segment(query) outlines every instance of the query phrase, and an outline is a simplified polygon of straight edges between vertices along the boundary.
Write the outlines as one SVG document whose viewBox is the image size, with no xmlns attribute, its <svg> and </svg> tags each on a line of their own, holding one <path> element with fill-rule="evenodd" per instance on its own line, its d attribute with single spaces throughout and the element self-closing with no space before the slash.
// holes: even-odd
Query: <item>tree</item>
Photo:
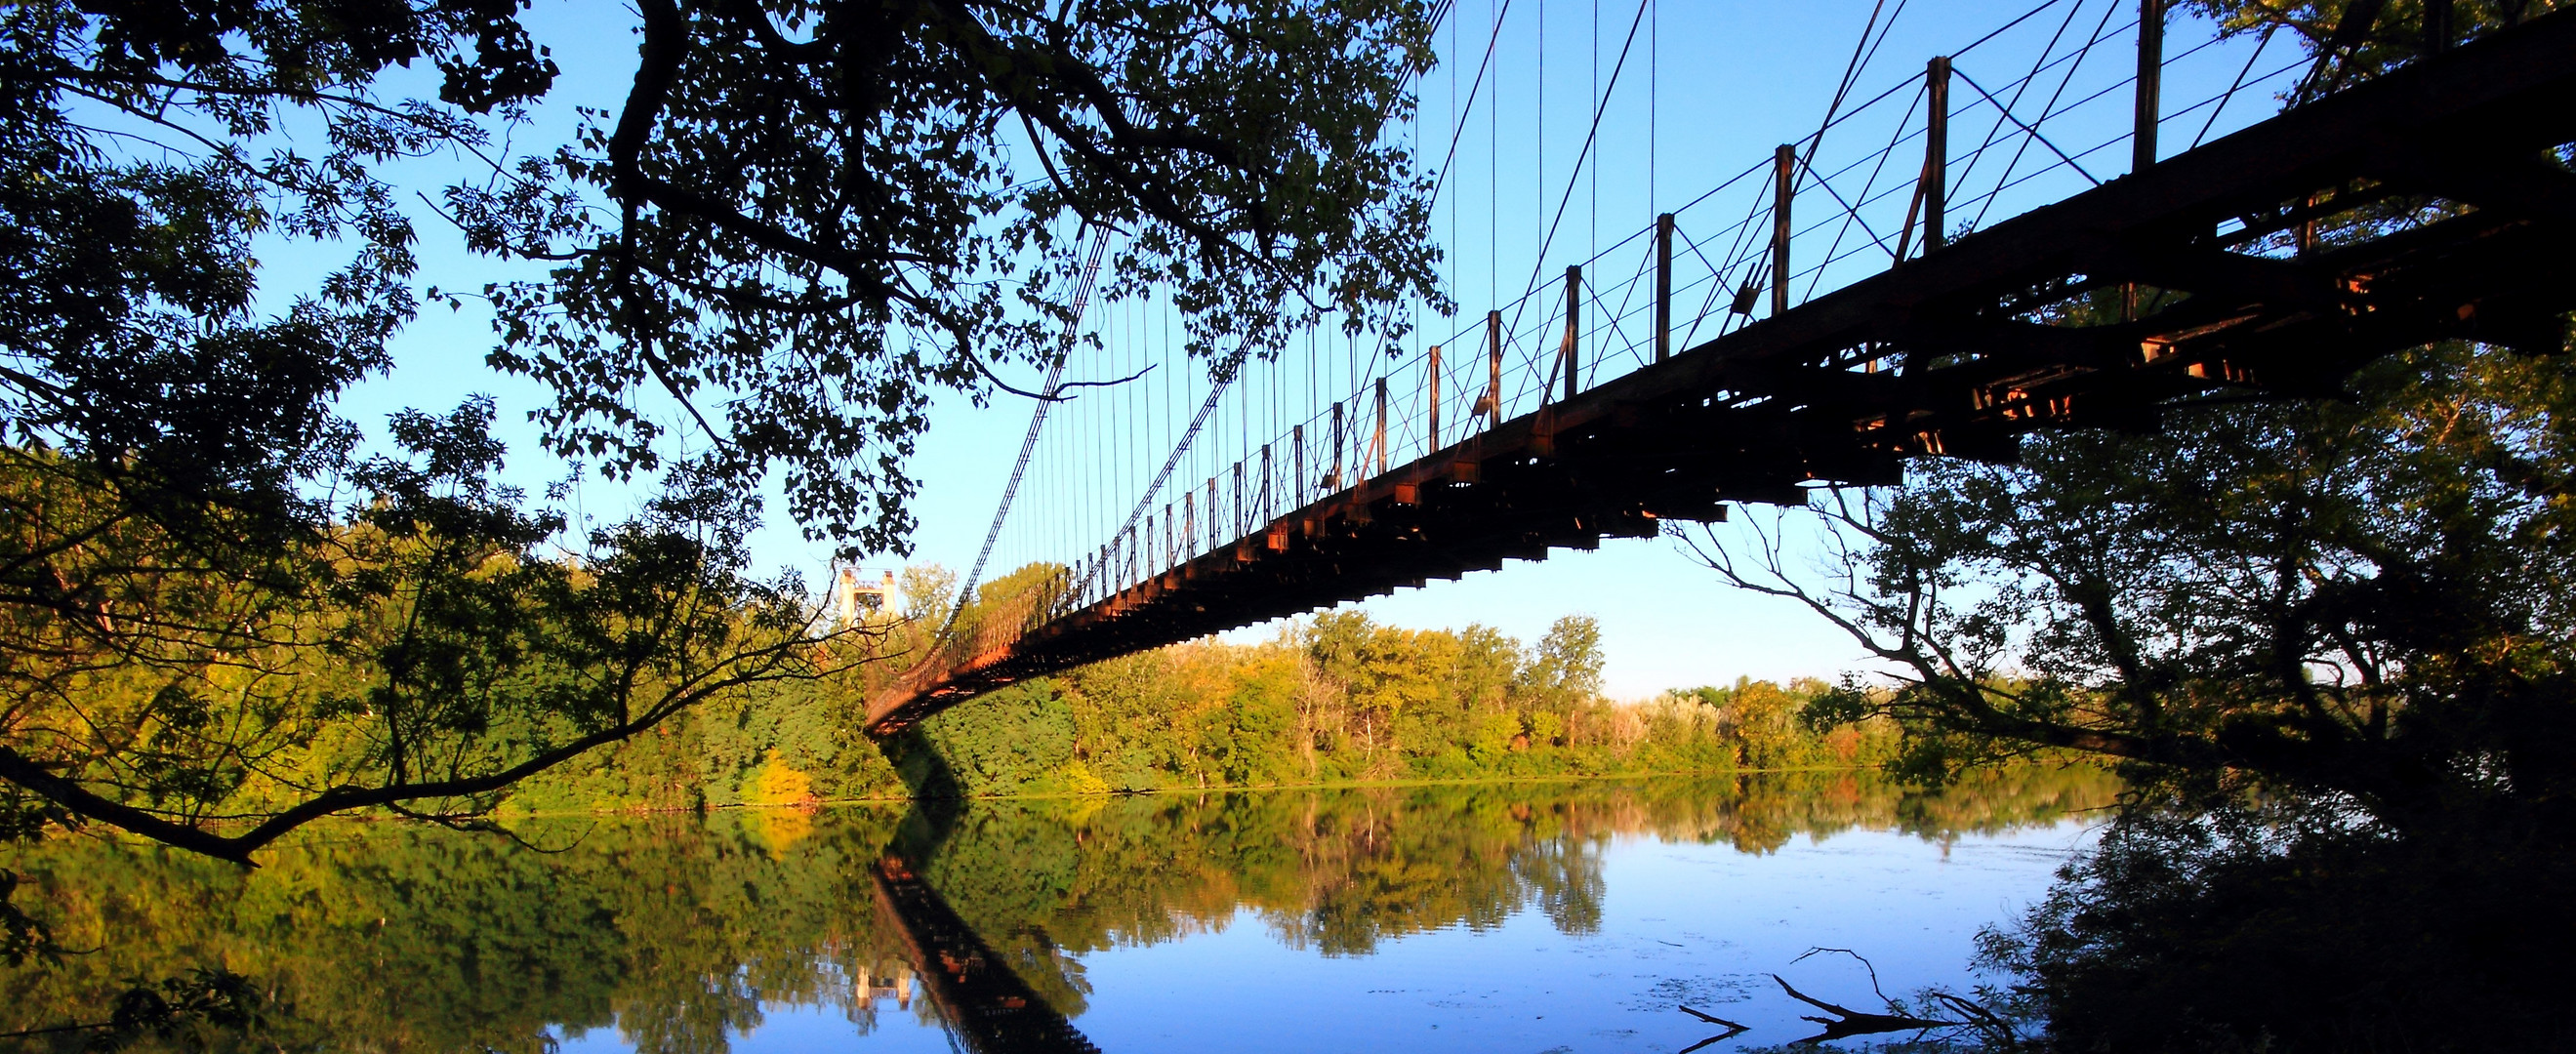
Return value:
<svg viewBox="0 0 2576 1054">
<path fill-rule="evenodd" d="M 1297 713 L 1299 698 L 1306 688 L 1307 672 L 1296 653 L 1282 648 L 1260 649 L 1237 659 L 1226 680 L 1222 702 L 1208 712 L 1201 734 L 1207 758 L 1224 781 L 1235 786 L 1289 783 L 1303 775 L 1298 768 Z"/>
<path fill-rule="evenodd" d="M 932 388 L 991 394 L 999 361 L 1049 362 L 1090 231 L 1116 234 L 1102 296 L 1128 298 L 1164 282 L 1215 370 L 1279 347 L 1287 329 L 1337 310 L 1352 328 L 1397 331 L 1396 300 L 1430 293 L 1424 183 L 1377 129 L 1410 106 L 1404 83 L 1430 61 L 1424 4 L 1094 4 L 1046 13 L 972 0 L 806 6 L 650 1 L 639 9 L 643 64 L 622 109 L 588 114 L 573 141 L 509 152 L 560 71 L 509 0 L 146 0 L 91 9 L 57 0 L 0 12 L 0 402 L 13 554 L 0 569 L 13 707 L 0 742 L 21 819 L 86 816 L 241 860 L 276 828 L 339 809 L 480 794 L 583 749 L 633 734 L 741 676 L 818 673 L 786 581 L 754 582 L 739 545 L 774 472 L 807 532 L 871 553 L 905 548 L 908 456 Z M 391 365 L 385 346 L 417 310 L 414 201 L 479 252 L 552 270 L 483 289 L 497 313 L 493 367 L 544 381 L 553 401 L 535 415 L 550 452 L 659 494 L 631 524 L 585 537 L 491 483 L 490 408 L 394 422 L 413 460 L 367 458 L 360 428 L 333 412 L 340 392 Z M 308 288 L 265 287 L 260 256 L 352 244 L 347 263 Z M 393 182 L 389 164 L 437 154 L 469 159 L 470 175 L 445 186 Z M 406 94 L 387 73 L 420 62 L 435 68 L 435 93 Z M 237 808 L 259 823 L 242 835 L 208 833 Z M 696 430 L 672 436 L 654 422 L 674 406 Z M 113 706 L 108 726 L 51 718 Z"/>
<path fill-rule="evenodd" d="M 1430 64 L 1428 6 L 1414 0 L 1151 2 L 1040 7 L 970 0 L 804 6 L 658 0 L 641 4 L 642 65 L 620 112 L 594 114 L 574 144 L 451 191 L 447 203 L 479 250 L 561 264 L 546 281 L 491 285 L 502 338 L 495 365 L 550 381 L 558 399 L 542 416 L 559 452 L 645 470 L 665 454 L 636 397 L 650 389 L 683 405 L 724 473 L 754 476 L 781 464 L 791 511 L 812 530 L 876 551 L 905 549 L 913 481 L 902 468 L 933 387 L 989 392 L 996 360 L 1049 361 L 1086 267 L 1081 232 L 1118 232 L 1099 296 L 1118 301 L 1160 289 L 1184 315 L 1191 351 L 1219 370 L 1283 347 L 1290 333 L 1339 311 L 1348 329 L 1400 335 L 1405 294 L 1442 302 L 1429 267 L 1427 185 L 1404 148 L 1379 142 L 1380 127 L 1410 111 L 1406 80 Z"/>
<path fill-rule="evenodd" d="M 1929 769 L 2039 745 L 2095 751 L 2161 770 L 2210 778 L 2248 771 L 2307 790 L 2340 793 L 2401 827 L 2437 822 L 2467 801 L 2550 802 L 2576 777 L 2575 611 L 2565 603 L 2576 567 L 2569 383 L 2559 358 L 2522 358 L 2452 346 L 2399 355 L 2355 376 L 2349 403 L 2178 406 L 2155 436 L 2066 433 L 2028 443 L 2022 465 L 1931 464 L 1902 492 L 1837 495 L 1821 516 L 1834 529 L 1842 576 L 1828 590 L 1792 579 L 1774 551 L 1760 564 L 1713 544 L 1699 550 L 1736 583 L 1805 600 L 1903 673 L 1893 693 L 1841 692 L 1832 717 L 1887 712 L 1922 729 L 1915 758 Z"/>
<path fill-rule="evenodd" d="M 1598 620 L 1589 616 L 1568 615 L 1558 618 L 1530 652 L 1515 683 L 1535 742 L 1543 743 L 1559 736 L 1570 736 L 1574 719 L 1582 707 L 1598 699 L 1604 662 Z"/>
<path fill-rule="evenodd" d="M 2494 30 L 2509 27 L 2561 7 L 2557 0 L 2456 0 L 2389 4 L 2386 0 L 2290 0 L 2189 0 L 2189 6 L 2218 21 L 2225 32 L 2291 33 L 2314 60 L 2306 76 L 2290 94 L 2290 102 L 2306 101 L 2371 77 L 2426 54 L 2438 39 L 2442 48 Z"/>
<path fill-rule="evenodd" d="M 847 664 L 794 578 L 752 579 L 741 540 L 756 524 L 757 509 L 714 493 L 683 491 L 657 498 L 638 519 L 597 533 L 598 546 L 581 559 L 550 558 L 537 547 L 560 530 L 559 515 L 522 509 L 519 496 L 485 482 L 499 450 L 483 439 L 491 407 L 473 403 L 452 415 L 399 417 L 395 426 L 414 459 L 374 458 L 355 475 L 373 501 L 323 536 L 280 553 L 274 581 L 229 581 L 210 574 L 164 574 L 168 540 L 129 521 L 52 550 L 40 565 L 85 584 L 53 607 L 0 606 L 0 643 L 10 654 L 0 776 L 59 810 L 240 864 L 294 827 L 327 814 L 372 806 L 410 815 L 425 801 L 442 816 L 479 812 L 510 784 L 596 747 L 625 739 L 692 705 L 772 682 L 826 677 Z M 15 540 L 40 545 L 91 506 L 44 475 L 2 477 Z"/>
<path fill-rule="evenodd" d="M 1399 750 L 1406 745 L 1400 734 L 1404 718 L 1439 698 L 1450 667 L 1456 662 L 1457 641 L 1448 635 L 1375 625 L 1362 612 L 1330 612 L 1318 617 L 1307 631 L 1307 650 L 1320 675 L 1340 689 L 1359 722 L 1359 749 L 1365 754 L 1380 750 L 1380 741 Z"/>
</svg>

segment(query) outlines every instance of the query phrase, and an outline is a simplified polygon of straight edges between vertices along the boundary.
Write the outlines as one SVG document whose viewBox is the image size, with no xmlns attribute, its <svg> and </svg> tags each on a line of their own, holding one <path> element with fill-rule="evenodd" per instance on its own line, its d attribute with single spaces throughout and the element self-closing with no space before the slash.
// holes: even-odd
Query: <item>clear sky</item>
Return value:
<svg viewBox="0 0 2576 1054">
<path fill-rule="evenodd" d="M 1635 0 L 1512 0 L 1500 34 L 1492 32 L 1503 0 L 1459 0 L 1440 39 L 1445 65 L 1422 80 L 1422 116 L 1408 135 L 1433 166 L 1458 142 L 1434 231 L 1450 252 L 1445 273 L 1465 315 L 1521 291 L 1532 276 L 1590 254 L 1816 127 L 1871 14 L 1896 20 L 1859 90 L 1868 95 L 2029 9 L 2040 0 L 1811 0 L 1801 3 L 1649 0 L 1641 20 Z M 1594 615 L 1604 627 L 1609 691 L 1624 698 L 1738 677 L 1836 676 L 1858 661 L 1854 644 L 1799 606 L 1728 589 L 1669 540 L 1627 540 L 1361 603 L 1381 620 L 1419 628 L 1485 623 L 1530 642 L 1561 614 Z M 1028 402 L 1005 396 L 980 409 L 957 397 L 941 399 L 913 469 L 925 484 L 916 508 L 922 527 L 909 560 L 961 568 L 972 562 L 1031 410 Z M 395 374 L 362 386 L 345 404 L 350 417 L 370 426 L 398 407 L 445 408 L 471 392 L 496 395 L 521 453 L 511 472 L 532 490 L 563 470 L 534 456 L 520 417 L 541 395 L 531 384 L 505 382 L 481 366 L 491 342 L 488 318 L 470 305 L 461 313 L 435 308 L 400 339 Z M 574 105 L 615 106 L 635 65 L 632 13 L 602 4 L 539 2 L 533 28 L 567 70 L 557 94 L 518 137 L 529 143 L 560 141 Z M 423 283 L 472 290 L 488 280 L 535 272 L 465 256 L 434 217 L 424 216 Z M 2127 0 L 2064 0 L 2027 25 L 2044 35 L 2064 20 L 2079 37 L 2135 16 Z M 1616 76 L 1597 144 L 1543 260 L 1534 251 L 1583 145 L 1600 89 Z M 783 523 L 762 538 L 762 559 L 821 578 L 830 546 L 803 542 Z M 1961 68 L 1998 85 L 2021 72 L 1997 46 Z M 595 485 L 584 496 L 596 517 L 618 516 L 627 498 Z M 273 289 L 329 261 L 329 253 L 283 261 Z M 2218 48 L 2203 63 L 2223 87 L 2243 48 Z M 1474 109 L 1463 105 L 1490 38 L 1496 58 Z M 2181 44 L 2209 39 L 2207 26 L 2177 21 L 2172 34 Z M 2256 99 L 2219 123 L 2221 133 L 2269 108 Z M 2126 33 L 2098 64 L 2115 70 L 2125 60 Z M 2116 176 L 2126 159 L 2086 162 Z"/>
</svg>

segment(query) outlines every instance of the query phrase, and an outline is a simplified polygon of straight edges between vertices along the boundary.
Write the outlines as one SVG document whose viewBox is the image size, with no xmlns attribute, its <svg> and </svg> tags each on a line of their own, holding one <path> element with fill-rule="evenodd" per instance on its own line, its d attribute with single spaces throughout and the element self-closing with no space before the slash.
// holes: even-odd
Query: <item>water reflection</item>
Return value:
<svg viewBox="0 0 2576 1054">
<path fill-rule="evenodd" d="M 523 822 L 519 832 L 544 853 L 496 839 L 387 823 L 323 827 L 252 873 L 144 846 L 74 838 L 21 853 L 9 866 L 29 876 L 25 900 L 59 922 L 67 945 L 102 949 L 55 966 L 9 969 L 0 1023 L 12 1031 L 91 1019 L 126 982 L 218 965 L 250 977 L 276 996 L 281 1043 L 405 1050 L 536 1049 L 610 1025 L 638 1050 L 718 1052 L 774 1014 L 829 1015 L 859 1034 L 937 1024 L 972 1050 L 1093 1050 L 1077 1029 L 1094 995 L 1085 956 L 1170 942 L 1257 918 L 1274 941 L 1307 956 L 1368 957 L 1394 939 L 1443 928 L 1490 930 L 1527 911 L 1568 935 L 1602 926 L 1605 850 L 1625 835 L 1770 853 L 1795 837 L 1863 828 L 1904 831 L 1936 842 L 2052 821 L 2108 801 L 2113 785 L 2087 771 L 2031 769 L 1987 775 L 1943 795 L 1912 794 L 1861 773 L 1734 780 L 1512 784 L 985 802 L 911 810 L 900 806 Z"/>
<path fill-rule="evenodd" d="M 981 1054 L 1097 1054 L 1098 1049 L 1038 992 L 931 888 L 902 856 L 890 853 L 879 859 L 873 869 L 880 924 L 901 938 L 915 968 L 925 978 L 932 1003 L 968 1050 Z"/>
</svg>

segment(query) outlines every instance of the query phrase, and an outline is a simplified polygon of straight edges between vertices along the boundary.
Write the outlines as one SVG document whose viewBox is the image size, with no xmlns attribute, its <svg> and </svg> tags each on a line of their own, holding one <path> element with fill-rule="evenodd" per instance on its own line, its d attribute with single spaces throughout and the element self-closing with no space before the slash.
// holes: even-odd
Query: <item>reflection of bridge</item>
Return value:
<svg viewBox="0 0 2576 1054">
<path fill-rule="evenodd" d="M 1096 1054 L 1099 1050 L 1024 980 L 915 872 L 911 862 L 889 853 L 872 867 L 879 918 L 902 936 L 930 1000 L 968 1050 L 980 1054 Z"/>
<path fill-rule="evenodd" d="M 1924 160 L 1905 207 L 1887 269 L 1795 306 L 1787 282 L 1769 282 L 1769 316 L 1668 355 L 1676 307 L 1670 218 L 1652 235 L 1652 321 L 1635 369 L 1609 380 L 1587 355 L 1583 305 L 1602 302 L 1570 271 L 1553 351 L 1529 359 L 1528 407 L 1505 420 L 1505 322 L 1492 312 L 1470 354 L 1423 362 L 1418 412 L 1390 422 L 1388 377 L 1321 416 L 1231 466 L 1231 487 L 1182 485 L 1178 526 L 1167 503 L 1159 529 L 1145 505 L 1112 540 L 1011 596 L 985 598 L 979 621 L 867 707 L 870 730 L 883 735 L 997 686 L 1168 643 L 1617 536 L 1652 536 L 1663 519 L 1722 519 L 1721 501 L 1802 502 L 1801 484 L 1893 484 L 1908 456 L 2011 460 L 2021 434 L 2052 427 L 2148 428 L 2173 398 L 2220 388 L 2289 395 L 2330 392 L 2347 371 L 2389 352 L 2453 337 L 2554 351 L 2576 297 L 2576 260 L 2563 238 L 2576 222 L 2576 177 L 2542 153 L 2576 138 L 2576 11 L 2506 29 L 2167 158 L 2155 153 L 2155 76 L 2140 78 L 2133 173 L 1943 244 L 1951 68 L 1939 60 L 1921 77 L 1926 117 L 1879 153 L 1919 139 Z M 1792 263 L 1798 195 L 1820 188 L 1856 219 L 1872 198 L 1843 194 L 1787 145 L 1775 161 L 1768 238 L 1701 279 L 1717 304 L 1738 258 L 1732 310 L 1749 318 L 1769 273 L 1805 277 Z M 1442 382 L 1464 362 L 1476 408 L 1441 431 Z M 2082 166 L 1986 91 L 1967 85 L 2069 166 Z M 2145 33 L 2139 69 L 2154 72 L 2160 41 Z M 1907 258 L 1919 213 L 1925 252 Z"/>
</svg>

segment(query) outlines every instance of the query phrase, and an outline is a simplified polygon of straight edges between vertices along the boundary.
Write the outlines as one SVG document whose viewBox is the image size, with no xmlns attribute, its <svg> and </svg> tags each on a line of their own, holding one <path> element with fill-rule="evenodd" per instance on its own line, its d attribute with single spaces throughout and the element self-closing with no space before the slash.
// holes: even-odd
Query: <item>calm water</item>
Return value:
<svg viewBox="0 0 2576 1054">
<path fill-rule="evenodd" d="M 1711 1050 L 1783 1043 L 1813 1032 L 1769 974 L 1828 1001 L 1871 1007 L 1868 975 L 1848 956 L 1798 957 L 1813 946 L 1848 948 L 1870 957 L 1889 993 L 1966 982 L 1972 935 L 2037 897 L 2115 788 L 2096 774 L 2027 769 L 1928 797 L 1859 776 L 1293 791 L 970 804 L 953 810 L 870 807 L 522 824 L 528 843 L 379 823 L 321 829 L 253 874 L 141 847 L 75 839 L 18 855 L 31 887 L 18 896 L 55 918 L 73 946 L 103 949 L 56 967 L 8 969 L 10 1029 L 95 1019 L 120 981 L 221 964 L 277 992 L 291 1029 L 336 1048 L 698 1051 L 1084 1049 L 1108 1051 L 1679 1051 L 1719 1031 L 1675 1010 L 1682 1002 L 1753 1027 Z"/>
</svg>

